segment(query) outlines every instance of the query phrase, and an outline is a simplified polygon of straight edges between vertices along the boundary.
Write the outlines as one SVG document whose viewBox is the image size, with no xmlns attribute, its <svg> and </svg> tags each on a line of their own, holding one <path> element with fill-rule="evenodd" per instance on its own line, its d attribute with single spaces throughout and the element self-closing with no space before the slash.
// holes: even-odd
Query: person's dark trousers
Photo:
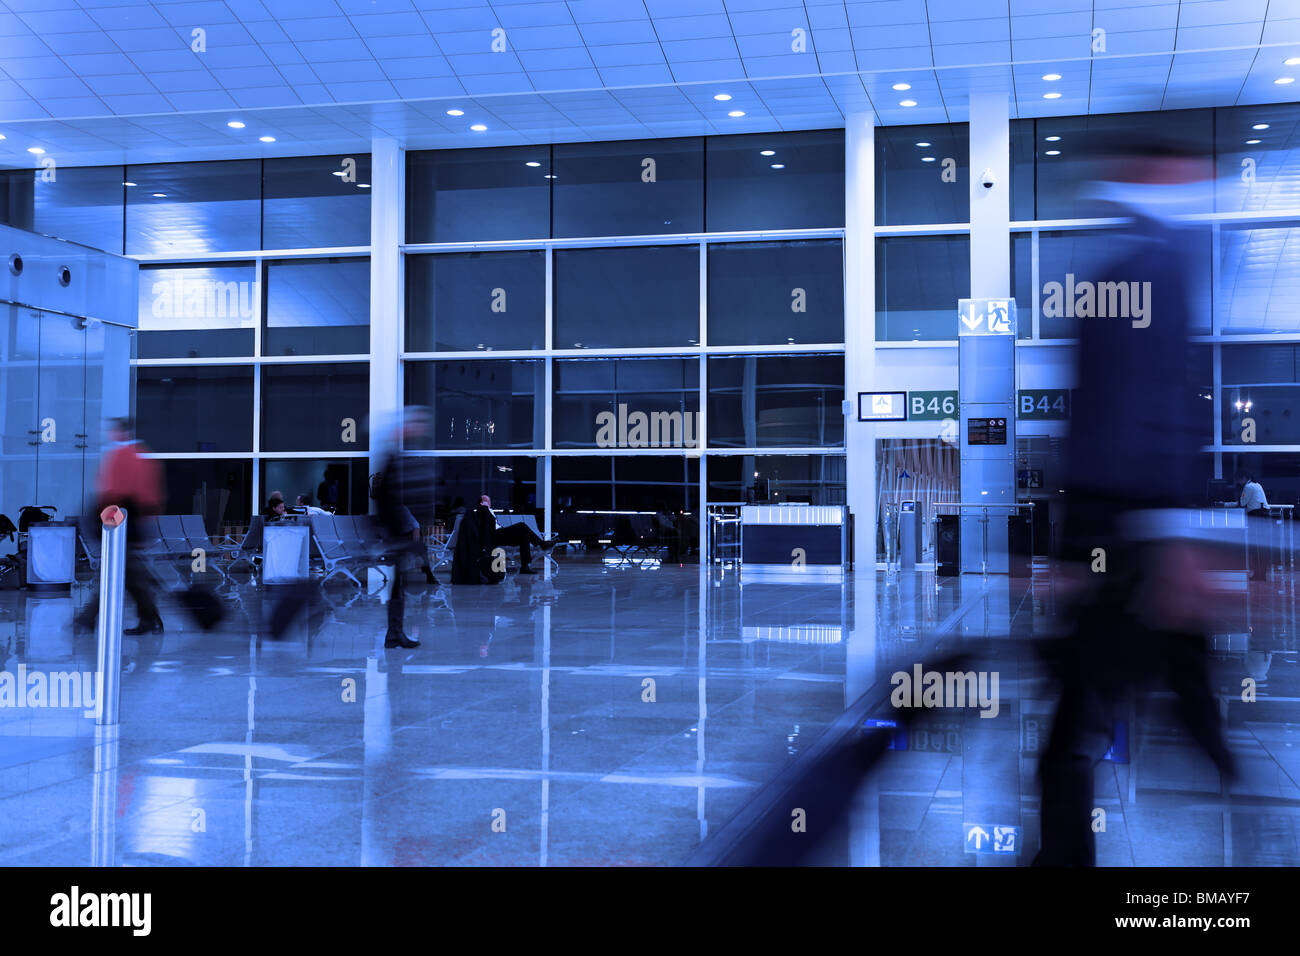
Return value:
<svg viewBox="0 0 1300 956">
<path fill-rule="evenodd" d="M 495 544 L 501 546 L 517 546 L 520 550 L 521 568 L 530 568 L 532 546 L 541 546 L 544 541 L 526 525 L 520 522 L 495 530 Z"/>
<path fill-rule="evenodd" d="M 130 545 L 127 550 L 124 571 L 124 588 L 135 603 L 140 624 L 150 624 L 160 620 L 160 615 L 153 597 L 153 579 L 146 560 L 135 545 Z M 97 621 L 99 605 L 99 582 L 96 578 L 90 600 L 79 616 L 77 622 L 88 629 L 94 627 Z"/>
<path fill-rule="evenodd" d="M 1255 580 L 1266 580 L 1268 573 L 1271 527 L 1267 521 L 1269 512 L 1262 508 L 1247 512 L 1248 528 L 1250 579 Z"/>
<path fill-rule="evenodd" d="M 411 541 L 389 552 L 392 560 L 392 591 L 388 604 L 388 632 L 392 634 L 402 632 L 404 623 L 405 593 L 402 584 L 404 566 L 415 564 L 425 554 L 423 544 L 418 541 Z"/>
</svg>

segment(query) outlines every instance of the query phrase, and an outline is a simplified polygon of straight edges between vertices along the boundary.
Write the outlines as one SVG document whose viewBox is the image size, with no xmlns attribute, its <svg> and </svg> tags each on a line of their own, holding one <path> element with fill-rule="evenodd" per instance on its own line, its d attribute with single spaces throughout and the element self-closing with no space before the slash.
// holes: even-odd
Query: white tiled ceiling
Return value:
<svg viewBox="0 0 1300 956">
<path fill-rule="evenodd" d="M 1300 0 L 0 0 L 0 164 L 33 167 L 32 145 L 67 164 L 286 155 L 365 148 L 375 136 L 395 137 L 407 149 L 805 129 L 841 125 L 846 112 L 869 111 L 884 125 L 964 121 L 971 91 L 1006 90 L 1016 117 L 1291 102 L 1300 84 L 1277 86 L 1275 79 L 1300 73 L 1282 61 L 1300 54 Z M 203 31 L 206 50 L 193 51 L 194 31 Z"/>
</svg>

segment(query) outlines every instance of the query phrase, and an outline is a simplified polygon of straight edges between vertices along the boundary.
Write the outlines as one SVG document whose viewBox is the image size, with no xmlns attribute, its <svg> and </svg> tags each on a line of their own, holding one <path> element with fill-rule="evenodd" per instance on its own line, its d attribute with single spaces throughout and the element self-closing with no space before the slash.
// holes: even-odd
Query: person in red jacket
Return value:
<svg viewBox="0 0 1300 956">
<path fill-rule="evenodd" d="M 124 634 L 136 635 L 163 632 L 163 623 L 152 595 L 152 576 L 142 555 L 139 533 L 143 518 L 159 514 L 164 504 L 162 470 L 159 461 L 145 457 L 151 450 L 133 437 L 132 423 L 126 419 L 112 419 L 108 429 L 109 446 L 103 457 L 96 482 L 97 513 L 111 504 L 125 508 L 128 514 L 128 546 L 125 570 L 125 588 L 136 604 L 139 620 L 135 627 L 124 630 Z M 77 620 L 78 627 L 93 629 L 98 616 L 98 588 Z"/>
</svg>

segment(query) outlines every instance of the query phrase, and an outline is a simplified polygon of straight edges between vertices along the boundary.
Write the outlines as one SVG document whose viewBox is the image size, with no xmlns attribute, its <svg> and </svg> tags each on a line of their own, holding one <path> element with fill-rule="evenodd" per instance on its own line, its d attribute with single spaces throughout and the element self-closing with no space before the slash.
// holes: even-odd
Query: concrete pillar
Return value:
<svg viewBox="0 0 1300 956">
<path fill-rule="evenodd" d="M 856 575 L 875 575 L 876 502 L 875 425 L 856 421 L 857 392 L 872 390 L 875 376 L 875 300 L 874 117 L 868 113 L 855 113 L 846 117 L 845 156 L 846 198 L 844 254 L 845 274 L 845 394 L 849 410 L 845 423 L 847 502 L 855 521 L 853 549 Z"/>
<path fill-rule="evenodd" d="M 404 153 L 392 138 L 377 138 L 372 141 L 371 160 L 370 354 L 369 411 L 370 474 L 378 471 L 403 404 L 400 380 L 400 353 L 404 315 L 403 268 L 400 245 L 404 238 Z"/>
</svg>

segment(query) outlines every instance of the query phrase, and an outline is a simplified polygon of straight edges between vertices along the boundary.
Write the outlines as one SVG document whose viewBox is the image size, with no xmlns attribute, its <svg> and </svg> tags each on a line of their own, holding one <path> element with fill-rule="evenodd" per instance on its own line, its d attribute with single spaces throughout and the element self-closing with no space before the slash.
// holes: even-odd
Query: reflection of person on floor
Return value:
<svg viewBox="0 0 1300 956">
<path fill-rule="evenodd" d="M 1253 475 L 1245 471 L 1238 471 L 1236 481 L 1239 488 L 1239 505 L 1249 518 L 1256 518 L 1248 526 L 1250 579 L 1254 581 L 1262 581 L 1267 579 L 1268 562 L 1268 549 L 1267 537 L 1269 528 L 1265 520 L 1269 514 L 1269 505 L 1262 486 Z"/>
<path fill-rule="evenodd" d="M 141 442 L 134 440 L 132 424 L 128 419 L 112 419 L 107 433 L 111 446 L 104 455 L 96 482 L 97 513 L 112 504 L 127 510 L 127 551 L 125 567 L 125 588 L 136 604 L 139 620 L 137 626 L 123 630 L 128 635 L 163 632 L 163 624 L 152 595 L 153 577 L 141 552 L 145 544 L 141 537 L 142 519 L 161 513 L 164 501 L 162 471 L 159 461 L 144 457 L 151 450 Z M 77 627 L 93 630 L 97 621 L 99 594 L 97 586 L 87 606 L 77 618 Z"/>
<path fill-rule="evenodd" d="M 388 624 L 384 647 L 415 648 L 421 644 L 404 633 L 405 594 L 402 580 L 406 565 L 416 565 L 424 570 L 427 578 L 433 578 L 427 563 L 427 552 L 420 536 L 420 524 L 414 515 L 430 515 L 433 510 L 434 477 L 432 459 L 408 453 L 426 445 L 430 431 L 427 410 L 417 407 L 407 407 L 400 433 L 402 439 L 384 465 L 377 495 L 377 517 L 385 538 L 385 551 L 392 564 L 393 582 L 388 607 Z"/>
<path fill-rule="evenodd" d="M 1121 251 L 1097 279 L 1129 283 L 1144 290 L 1145 316 L 1081 318 L 1071 433 L 1066 448 L 1068 481 L 1060 581 L 1072 594 L 1073 608 L 1062 615 L 1072 629 L 1051 651 L 1061 691 L 1046 750 L 1038 764 L 1042 787 L 1041 846 L 1035 865 L 1096 865 L 1093 822 L 1095 768 L 1111 745 L 1117 720 L 1127 719 L 1137 693 L 1161 678 L 1178 697 L 1183 724 L 1228 780 L 1233 776 L 1233 759 L 1224 742 L 1218 705 L 1210 686 L 1207 640 L 1210 602 L 1205 559 L 1198 545 L 1180 536 L 1189 523 L 1165 510 L 1196 506 L 1201 494 L 1193 479 L 1200 444 L 1196 411 L 1186 400 L 1185 370 L 1192 368 L 1187 319 L 1195 313 L 1188 288 L 1202 235 L 1170 217 L 1183 197 L 1208 194 L 1208 164 L 1201 156 L 1155 147 L 1126 157 L 1115 180 L 1098 187 L 1132 222 L 1107 242 Z"/>
</svg>

